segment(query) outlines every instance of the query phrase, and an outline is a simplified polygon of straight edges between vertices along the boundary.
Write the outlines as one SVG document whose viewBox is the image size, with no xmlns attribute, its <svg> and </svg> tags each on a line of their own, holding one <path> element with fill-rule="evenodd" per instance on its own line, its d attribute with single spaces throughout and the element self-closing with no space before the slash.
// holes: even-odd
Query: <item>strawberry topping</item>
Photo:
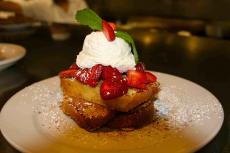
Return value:
<svg viewBox="0 0 230 153">
<path fill-rule="evenodd" d="M 119 97 L 127 93 L 128 89 L 127 80 L 122 78 L 122 74 L 117 70 L 119 69 L 114 68 L 111 66 L 104 66 L 102 73 L 102 79 L 104 79 L 101 86 L 100 91 L 101 97 L 105 100 L 111 99 L 114 98 Z"/>
<path fill-rule="evenodd" d="M 150 72 L 145 72 L 147 77 L 147 83 L 152 83 L 157 81 L 157 77 Z"/>
<path fill-rule="evenodd" d="M 62 78 L 74 78 L 81 82 L 90 86 L 93 87 L 97 86 L 98 83 L 101 78 L 103 80 L 101 85 L 100 90 L 101 97 L 105 100 L 113 99 L 114 98 L 119 97 L 127 93 L 129 87 L 141 89 L 146 89 L 146 85 L 157 81 L 157 77 L 150 72 L 148 72 L 144 70 L 144 66 L 141 62 L 136 65 L 136 70 L 128 70 L 127 75 L 124 79 L 121 73 L 117 70 L 119 69 L 114 68 L 111 66 L 104 66 L 100 64 L 95 65 L 91 68 L 87 68 L 81 69 L 75 64 L 71 65 L 69 69 L 61 72 L 60 71 L 59 76 Z"/>
<path fill-rule="evenodd" d="M 102 72 L 103 66 L 100 64 L 98 64 L 96 65 L 89 69 L 90 68 L 79 69 L 76 74 L 76 79 L 85 84 L 87 84 L 93 87 L 95 87 L 97 85 Z"/>
<path fill-rule="evenodd" d="M 130 70 L 127 72 L 127 76 L 128 86 L 136 88 L 140 88 L 143 89 L 147 86 L 145 85 L 147 82 L 147 77 L 145 73 L 145 72 L 138 71 L 134 70 Z"/>
<path fill-rule="evenodd" d="M 68 68 L 70 69 L 74 69 L 76 70 L 81 69 L 76 65 L 78 64 L 74 63 Z"/>
<path fill-rule="evenodd" d="M 110 66 L 104 66 L 102 74 L 102 78 L 105 80 L 109 80 L 114 81 L 123 79 L 122 78 L 122 74 L 118 71 L 119 70 Z"/>
<path fill-rule="evenodd" d="M 118 81 L 104 80 L 101 86 L 100 91 L 101 97 L 105 100 L 113 99 L 114 98 L 119 97 L 127 93 L 128 89 L 127 81 L 124 79 L 122 79 Z"/>
<path fill-rule="evenodd" d="M 145 68 L 143 63 L 139 62 L 138 65 L 137 63 L 135 67 L 137 71 L 139 71 L 144 72 Z"/>
<path fill-rule="evenodd" d="M 63 78 L 71 78 L 75 77 L 76 73 L 76 70 L 74 69 L 70 69 L 62 71 L 59 73 L 59 75 L 62 79 Z"/>
<path fill-rule="evenodd" d="M 145 89 L 147 84 L 152 83 L 157 81 L 157 77 L 151 73 L 150 72 L 142 71 L 142 68 L 140 72 L 140 69 L 137 70 L 130 70 L 127 72 L 127 76 L 128 86 L 136 88 Z"/>
<path fill-rule="evenodd" d="M 76 77 L 75 78 L 79 81 L 85 84 L 87 84 L 87 82 L 89 78 L 89 69 L 87 68 L 83 68 L 85 69 L 79 69 L 76 74 Z"/>
<path fill-rule="evenodd" d="M 89 85 L 93 87 L 95 87 L 98 83 L 99 79 L 100 79 L 103 68 L 104 67 L 100 64 L 98 64 L 94 66 L 89 70 L 89 78 L 90 78 L 88 82 Z"/>
<path fill-rule="evenodd" d="M 113 29 L 107 22 L 103 20 L 102 23 L 102 30 L 108 41 L 113 41 L 115 38 L 115 34 Z"/>
</svg>

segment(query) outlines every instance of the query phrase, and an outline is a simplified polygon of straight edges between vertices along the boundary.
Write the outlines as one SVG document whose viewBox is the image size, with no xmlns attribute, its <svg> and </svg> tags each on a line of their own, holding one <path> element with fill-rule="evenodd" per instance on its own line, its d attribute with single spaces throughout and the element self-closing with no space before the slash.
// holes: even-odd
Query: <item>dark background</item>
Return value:
<svg viewBox="0 0 230 153">
<path fill-rule="evenodd" d="M 99 12 L 103 15 L 109 17 L 121 18 L 125 17 L 138 16 L 154 16 L 180 18 L 193 19 L 216 20 L 229 20 L 230 18 L 229 14 L 230 6 L 230 0 L 108 0 L 87 0 L 90 7 Z"/>
</svg>

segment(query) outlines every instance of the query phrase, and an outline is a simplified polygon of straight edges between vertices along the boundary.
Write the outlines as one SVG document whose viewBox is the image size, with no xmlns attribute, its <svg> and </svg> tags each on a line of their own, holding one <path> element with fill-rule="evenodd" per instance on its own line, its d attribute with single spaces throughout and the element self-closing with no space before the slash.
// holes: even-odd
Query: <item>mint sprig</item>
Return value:
<svg viewBox="0 0 230 153">
<path fill-rule="evenodd" d="M 96 30 L 102 30 L 102 20 L 95 12 L 90 9 L 87 8 L 82 10 L 77 11 L 76 15 L 75 16 L 76 20 L 83 25 L 86 25 L 90 27 L 91 29 Z"/>
<path fill-rule="evenodd" d="M 76 19 L 80 24 L 89 26 L 91 29 L 96 30 L 102 30 L 102 19 L 92 10 L 87 8 L 82 10 L 77 11 L 77 12 L 75 16 Z M 137 64 L 139 60 L 138 56 L 138 52 L 137 52 L 133 38 L 126 32 L 119 31 L 115 31 L 115 35 L 123 39 L 129 43 L 131 45 L 133 54 L 134 54 L 135 61 Z"/>
</svg>

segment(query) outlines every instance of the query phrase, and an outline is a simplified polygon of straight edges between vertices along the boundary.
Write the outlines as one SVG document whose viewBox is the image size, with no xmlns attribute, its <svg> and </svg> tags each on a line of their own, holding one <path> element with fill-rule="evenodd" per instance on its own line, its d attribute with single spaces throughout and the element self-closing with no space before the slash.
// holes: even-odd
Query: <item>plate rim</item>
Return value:
<svg viewBox="0 0 230 153">
<path fill-rule="evenodd" d="M 18 52 L 17 55 L 6 59 L 4 59 L 1 61 L 0 62 L 0 66 L 1 66 L 15 62 L 22 58 L 26 55 L 26 49 L 22 46 L 17 44 L 9 43 L 0 43 L 0 46 L 2 46 L 6 45 L 7 46 L 20 48 L 16 51 Z"/>
</svg>

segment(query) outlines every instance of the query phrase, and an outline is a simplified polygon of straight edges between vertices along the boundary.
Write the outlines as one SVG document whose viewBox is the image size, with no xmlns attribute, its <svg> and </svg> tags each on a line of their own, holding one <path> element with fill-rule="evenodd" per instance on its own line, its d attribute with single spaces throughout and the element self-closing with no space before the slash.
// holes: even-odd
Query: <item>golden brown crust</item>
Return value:
<svg viewBox="0 0 230 153">
<path fill-rule="evenodd" d="M 139 106 L 133 110 L 129 111 L 131 112 L 124 113 L 120 113 L 115 116 L 117 117 L 115 117 L 108 122 L 107 126 L 114 129 L 132 128 L 138 128 L 143 126 L 144 125 L 153 121 L 154 110 L 154 106 L 152 101 L 149 101 Z"/>
<path fill-rule="evenodd" d="M 136 108 L 128 112 L 117 112 L 110 110 L 104 106 L 82 100 L 77 101 L 67 97 L 66 96 L 61 106 L 61 108 L 65 114 L 70 116 L 80 127 L 85 129 L 88 131 L 93 131 L 99 128 L 105 126 L 114 129 L 133 128 L 137 128 L 141 127 L 146 124 L 152 122 L 154 113 L 154 110 L 153 101 L 149 101 L 142 104 Z"/>
<path fill-rule="evenodd" d="M 127 112 L 133 109 L 143 103 L 147 101 L 151 101 L 151 100 L 155 99 L 155 97 L 159 90 L 159 87 L 155 84 L 151 84 L 146 87 L 148 88 L 142 91 L 127 95 L 125 95 L 121 97 L 118 98 L 105 101 L 103 102 L 110 108 L 112 108 L 118 111 L 125 112 Z"/>
<path fill-rule="evenodd" d="M 97 104 L 93 103 L 78 99 L 77 101 L 66 97 L 63 102 L 61 106 L 62 109 L 64 113 L 68 115 L 81 127 L 89 131 L 92 131 L 97 129 L 104 125 L 110 119 L 114 116 L 114 112 L 110 110 L 104 106 Z"/>
<path fill-rule="evenodd" d="M 129 89 L 128 94 L 124 95 L 120 97 L 109 100 L 103 100 L 100 95 L 100 84 L 95 87 L 94 88 L 84 84 L 75 79 L 63 78 L 61 78 L 61 85 L 64 95 L 67 95 L 75 100 L 82 99 L 86 100 L 86 101 L 94 103 L 108 107 L 111 109 L 118 111 L 124 112 L 128 112 L 129 111 L 148 100 L 154 99 L 159 90 L 159 83 L 155 83 L 149 84 L 145 90 L 139 91 L 138 91 L 134 89 Z"/>
</svg>

